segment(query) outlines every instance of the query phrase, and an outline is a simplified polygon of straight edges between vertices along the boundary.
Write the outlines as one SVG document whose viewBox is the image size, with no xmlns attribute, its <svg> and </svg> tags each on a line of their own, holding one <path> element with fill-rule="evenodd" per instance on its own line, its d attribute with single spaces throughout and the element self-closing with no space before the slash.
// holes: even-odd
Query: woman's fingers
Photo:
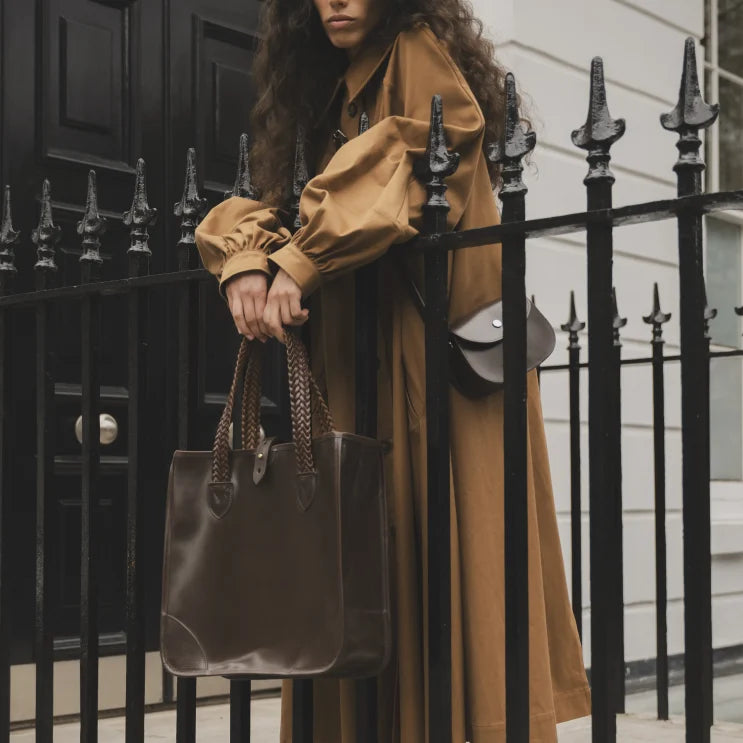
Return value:
<svg viewBox="0 0 743 743">
<path fill-rule="evenodd" d="M 226 290 L 230 308 L 238 332 L 251 340 L 258 338 L 263 341 L 267 340 L 267 335 L 263 320 L 263 312 L 265 307 L 267 291 L 267 275 L 260 271 L 248 271 L 236 275 L 227 281 Z"/>
<path fill-rule="evenodd" d="M 298 284 L 284 271 L 280 270 L 275 278 L 267 297 L 266 305 L 263 315 L 263 321 L 269 334 L 283 341 L 283 328 L 289 326 L 297 326 L 305 324 L 309 318 L 309 311 L 301 307 L 302 292 Z"/>
<path fill-rule="evenodd" d="M 245 335 L 250 340 L 255 339 L 250 330 L 245 316 L 243 300 L 241 296 L 236 292 L 231 295 L 230 304 L 231 312 L 237 330 L 241 335 Z"/>
<path fill-rule="evenodd" d="M 301 293 L 293 293 L 289 299 L 289 307 L 292 320 L 291 324 L 296 326 L 303 325 L 309 319 L 309 311 L 301 307 Z"/>
<path fill-rule="evenodd" d="M 257 296 L 254 303 L 256 318 L 259 333 L 259 337 L 264 343 L 270 336 L 268 329 L 263 318 L 267 301 L 267 296 L 264 292 L 262 296 Z"/>
<path fill-rule="evenodd" d="M 262 333 L 259 326 L 254 296 L 246 296 L 243 301 L 243 305 L 247 326 L 252 336 L 263 340 Z"/>
<path fill-rule="evenodd" d="M 269 295 L 263 315 L 263 321 L 269 335 L 281 339 L 283 336 L 283 329 L 280 312 L 280 306 L 277 298 L 269 293 Z"/>
</svg>

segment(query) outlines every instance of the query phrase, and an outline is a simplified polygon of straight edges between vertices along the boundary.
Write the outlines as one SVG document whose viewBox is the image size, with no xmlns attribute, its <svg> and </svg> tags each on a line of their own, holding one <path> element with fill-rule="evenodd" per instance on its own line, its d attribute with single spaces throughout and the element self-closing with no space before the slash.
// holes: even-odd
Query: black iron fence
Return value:
<svg viewBox="0 0 743 743">
<path fill-rule="evenodd" d="M 613 208 L 610 148 L 624 133 L 624 122 L 608 115 L 601 59 L 593 60 L 588 120 L 573 135 L 574 145 L 588 151 L 587 211 L 526 221 L 522 160 L 536 142 L 520 123 L 513 75 L 507 78 L 508 105 L 504 139 L 492 147 L 488 156 L 503 166 L 503 224 L 447 234 L 446 180 L 456 161 L 447 150 L 441 99 L 433 100 L 430 143 L 418 175 L 427 186 L 423 234 L 404 248 L 425 253 L 429 535 L 430 709 L 431 743 L 451 741 L 449 478 L 446 251 L 502 242 L 505 344 L 505 508 L 507 736 L 509 743 L 529 741 L 526 460 L 525 245 L 528 238 L 586 231 L 589 365 L 580 361 L 579 333 L 585 325 L 577 319 L 573 301 L 568 324 L 569 364 L 546 366 L 540 372 L 569 371 L 571 438 L 572 577 L 574 614 L 581 627 L 579 373 L 588 368 L 591 654 L 594 742 L 616 741 L 616 714 L 624 709 L 624 686 L 620 372 L 621 364 L 650 364 L 653 370 L 655 463 L 658 716 L 668 716 L 663 375 L 665 362 L 681 362 L 682 404 L 685 647 L 687 742 L 709 742 L 712 711 L 711 560 L 710 550 L 709 365 L 710 353 L 702 257 L 702 215 L 719 210 L 743 208 L 743 191 L 703 195 L 699 131 L 715 122 L 718 109 L 703 102 L 699 91 L 693 40 L 687 40 L 678 106 L 662 118 L 663 127 L 678 134 L 678 198 Z M 10 739 L 9 571 L 8 532 L 12 530 L 7 447 L 13 431 L 10 376 L 13 368 L 34 366 L 36 389 L 36 489 L 35 640 L 37 741 L 51 743 L 53 736 L 53 636 L 49 585 L 55 556 L 51 537 L 53 460 L 56 446 L 54 419 L 55 346 L 53 307 L 66 302 L 79 307 L 82 383 L 80 649 L 81 741 L 97 740 L 99 647 L 98 500 L 100 496 L 100 347 L 102 310 L 108 298 L 124 295 L 128 303 L 128 462 L 126 573 L 126 742 L 144 741 L 144 657 L 143 473 L 148 297 L 168 288 L 177 294 L 178 448 L 188 449 L 193 439 L 194 381 L 199 359 L 195 312 L 200 286 L 213 278 L 195 265 L 194 231 L 207 206 L 198 191 L 194 150 L 188 152 L 185 192 L 174 212 L 181 222 L 178 271 L 150 276 L 148 230 L 157 214 L 148 204 L 143 160 L 137 166 L 134 201 L 122 221 L 131 231 L 128 278 L 102 280 L 100 248 L 106 225 L 98 210 L 95 172 L 90 175 L 85 213 L 77 228 L 82 244 L 79 285 L 55 286 L 56 248 L 61 232 L 53 221 L 50 183 L 43 183 L 40 219 L 32 238 L 37 251 L 35 292 L 13 293 L 18 235 L 12 224 L 9 187 L 5 192 L 0 247 L 0 506 L 2 537 L 0 581 L 0 741 Z M 656 292 L 651 313 L 645 319 L 653 331 L 652 357 L 622 360 L 618 333 L 624 322 L 618 315 L 612 280 L 613 228 L 663 219 L 678 221 L 681 355 L 663 356 L 662 324 L 667 321 Z M 375 268 L 367 267 L 357 274 L 357 377 L 357 429 L 368 436 L 376 434 Z M 230 740 L 250 741 L 251 681 L 231 680 Z M 196 679 L 177 679 L 177 741 L 196 741 Z M 294 742 L 312 741 L 312 686 L 298 681 L 295 689 Z M 375 686 L 372 680 L 360 683 L 358 723 L 359 741 L 376 741 Z M 11 331 L 14 312 L 35 313 L 35 359 L 19 355 Z M 292 214 L 297 225 L 299 197 L 309 177 L 299 137 Z M 252 196 L 244 137 L 235 187 L 229 195 Z"/>
</svg>

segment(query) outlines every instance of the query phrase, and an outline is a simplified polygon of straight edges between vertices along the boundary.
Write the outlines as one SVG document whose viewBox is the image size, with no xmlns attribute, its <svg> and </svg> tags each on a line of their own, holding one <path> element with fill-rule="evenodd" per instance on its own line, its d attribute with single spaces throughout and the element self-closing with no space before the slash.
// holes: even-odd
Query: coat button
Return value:
<svg viewBox="0 0 743 743">
<path fill-rule="evenodd" d="M 358 107 L 355 101 L 348 104 L 347 111 L 348 115 L 352 118 L 355 117 L 358 111 Z"/>
</svg>

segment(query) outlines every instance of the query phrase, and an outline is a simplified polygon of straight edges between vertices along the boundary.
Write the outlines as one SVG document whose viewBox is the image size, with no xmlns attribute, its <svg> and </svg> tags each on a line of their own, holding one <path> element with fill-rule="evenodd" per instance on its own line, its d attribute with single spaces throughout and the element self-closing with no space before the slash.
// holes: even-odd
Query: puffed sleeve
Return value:
<svg viewBox="0 0 743 743">
<path fill-rule="evenodd" d="M 425 188 L 413 175 L 413 162 L 425 152 L 429 137 L 432 96 L 437 93 L 442 95 L 446 133 L 449 147 L 461 155 L 459 169 L 447 181 L 447 197 L 451 207 L 448 217 L 449 228 L 453 230 L 462 215 L 469 197 L 482 151 L 485 123 L 481 110 L 468 85 L 444 48 L 427 28 L 407 33 L 389 62 L 396 67 L 385 80 L 380 95 L 385 95 L 387 108 L 393 112 L 339 149 L 321 174 L 310 180 L 301 197 L 300 214 L 302 225 L 287 244 L 270 255 L 269 262 L 285 270 L 299 285 L 306 297 L 323 282 L 376 260 L 393 244 L 409 240 L 417 234 L 421 226 Z"/>
<path fill-rule="evenodd" d="M 270 252 L 288 243 L 292 233 L 284 226 L 280 216 L 281 210 L 251 199 L 239 197 L 231 197 L 213 208 L 196 228 L 195 235 L 196 244 L 203 263 L 207 270 L 218 277 L 220 294 L 225 298 L 224 287 L 227 280 L 239 273 L 252 270 L 258 270 L 270 275 L 267 257 Z"/>
</svg>

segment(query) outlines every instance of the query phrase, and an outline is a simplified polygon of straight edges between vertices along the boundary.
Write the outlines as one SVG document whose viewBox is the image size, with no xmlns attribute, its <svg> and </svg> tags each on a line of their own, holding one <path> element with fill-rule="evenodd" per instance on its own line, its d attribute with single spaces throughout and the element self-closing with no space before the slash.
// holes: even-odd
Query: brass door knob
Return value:
<svg viewBox="0 0 743 743">
<path fill-rule="evenodd" d="M 110 445 L 115 441 L 118 435 L 118 425 L 116 419 L 111 415 L 107 413 L 101 413 L 99 417 L 100 433 L 100 445 Z M 79 416 L 75 423 L 75 435 L 79 443 L 82 443 L 82 416 Z"/>
<path fill-rule="evenodd" d="M 228 434 L 228 442 L 231 449 L 234 449 L 237 442 L 235 441 L 234 424 L 230 423 Z M 260 427 L 259 441 L 262 441 L 265 437 L 265 431 L 261 425 Z"/>
</svg>

